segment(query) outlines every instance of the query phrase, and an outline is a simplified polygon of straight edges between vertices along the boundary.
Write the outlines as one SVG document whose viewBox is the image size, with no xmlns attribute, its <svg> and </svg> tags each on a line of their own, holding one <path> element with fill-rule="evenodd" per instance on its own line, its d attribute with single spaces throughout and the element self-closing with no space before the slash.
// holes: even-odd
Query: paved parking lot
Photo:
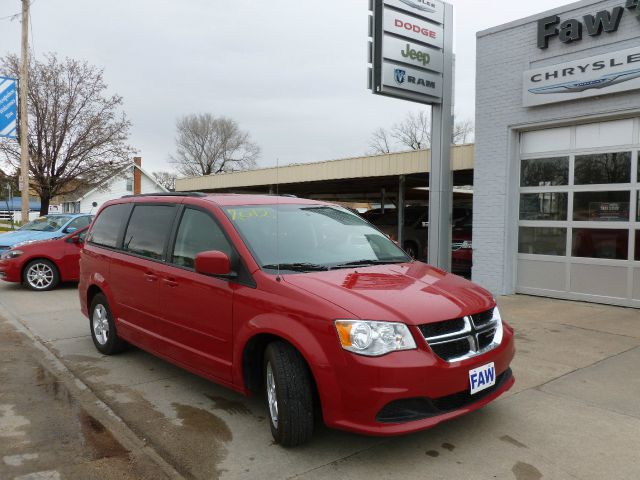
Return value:
<svg viewBox="0 0 640 480">
<path fill-rule="evenodd" d="M 135 349 L 111 358 L 96 353 L 88 333 L 88 321 L 80 314 L 75 285 L 38 295 L 11 284 L 0 284 L 0 315 L 4 328 L 28 328 L 23 349 L 35 349 L 30 343 L 45 345 L 39 355 L 46 371 L 62 379 L 80 410 L 86 410 L 113 435 L 105 438 L 121 454 L 129 451 L 130 475 L 151 478 L 239 479 L 324 478 L 362 479 L 385 478 L 474 479 L 640 479 L 640 374 L 640 312 L 636 310 L 518 296 L 499 299 L 503 315 L 517 330 L 517 354 L 513 367 L 516 378 L 515 389 L 486 408 L 426 432 L 393 439 L 368 438 L 318 427 L 311 445 L 289 451 L 273 444 L 261 398 L 247 399 Z M 15 440 L 37 416 L 37 404 L 32 411 L 13 404 L 12 415 L 22 418 L 22 424 L 9 418 L 9 395 L 0 386 L 0 478 L 91 478 L 80 468 L 63 470 L 63 458 L 49 455 L 47 461 L 34 459 L 33 445 Z M 39 406 L 58 416 L 66 413 L 61 399 L 51 395 Z M 0 364 L 3 380 L 16 367 L 11 361 Z M 46 471 L 58 477 L 29 477 L 29 472 Z M 91 455 L 77 458 L 77 463 L 96 461 Z M 3 346 L 11 336 L 2 334 L 0 341 Z M 20 457 L 20 467 L 11 463 Z"/>
</svg>

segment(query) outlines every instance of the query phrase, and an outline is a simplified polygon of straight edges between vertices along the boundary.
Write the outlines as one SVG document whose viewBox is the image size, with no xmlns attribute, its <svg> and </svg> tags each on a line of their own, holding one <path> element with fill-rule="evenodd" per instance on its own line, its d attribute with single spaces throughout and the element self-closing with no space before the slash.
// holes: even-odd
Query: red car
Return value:
<svg viewBox="0 0 640 480">
<path fill-rule="evenodd" d="M 27 287 L 36 291 L 45 291 L 53 289 L 63 282 L 79 281 L 79 264 L 80 254 L 88 228 L 86 227 L 61 238 L 23 243 L 15 245 L 10 249 L 4 251 L 0 257 L 0 279 L 9 282 L 23 283 Z"/>
<path fill-rule="evenodd" d="M 87 317 L 96 349 L 106 355 L 118 353 L 130 343 L 206 378 L 247 395 L 264 392 L 271 431 L 277 443 L 292 447 L 310 440 L 318 412 L 327 426 L 369 435 L 390 436 L 426 429 L 487 405 L 515 383 L 509 366 L 514 354 L 513 330 L 503 321 L 491 294 L 466 280 L 415 261 L 377 229 L 345 208 L 326 203 L 287 197 L 239 195 L 169 194 L 150 196 L 141 195 L 108 202 L 97 215 L 81 253 L 79 293 L 82 311 Z"/>
</svg>

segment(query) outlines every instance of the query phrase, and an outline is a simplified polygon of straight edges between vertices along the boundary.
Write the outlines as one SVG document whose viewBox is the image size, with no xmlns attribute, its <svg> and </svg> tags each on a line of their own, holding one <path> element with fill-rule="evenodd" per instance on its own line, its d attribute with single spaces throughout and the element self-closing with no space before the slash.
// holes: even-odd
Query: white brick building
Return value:
<svg viewBox="0 0 640 480">
<path fill-rule="evenodd" d="M 635 0 L 583 1 L 478 33 L 475 188 L 474 209 L 474 280 L 497 294 L 523 293 L 640 307 L 640 215 L 638 150 L 640 146 L 640 5 Z"/>
</svg>

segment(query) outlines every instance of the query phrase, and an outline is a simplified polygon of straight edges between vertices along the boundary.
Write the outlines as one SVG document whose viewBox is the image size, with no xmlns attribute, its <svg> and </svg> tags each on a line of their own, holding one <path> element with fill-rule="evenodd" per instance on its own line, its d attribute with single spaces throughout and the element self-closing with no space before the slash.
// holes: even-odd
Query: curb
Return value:
<svg viewBox="0 0 640 480">
<path fill-rule="evenodd" d="M 69 391 L 77 401 L 79 405 L 103 424 L 120 444 L 130 452 L 143 454 L 164 473 L 169 480 L 186 480 L 183 476 L 170 464 L 162 458 L 153 447 L 146 443 L 144 439 L 138 436 L 111 407 L 97 397 L 91 388 L 71 372 L 58 356 L 20 320 L 19 316 L 15 314 L 0 301 L 0 316 L 7 320 L 9 324 L 19 332 L 26 336 L 43 356 L 46 361 L 42 366 L 51 372 Z"/>
</svg>

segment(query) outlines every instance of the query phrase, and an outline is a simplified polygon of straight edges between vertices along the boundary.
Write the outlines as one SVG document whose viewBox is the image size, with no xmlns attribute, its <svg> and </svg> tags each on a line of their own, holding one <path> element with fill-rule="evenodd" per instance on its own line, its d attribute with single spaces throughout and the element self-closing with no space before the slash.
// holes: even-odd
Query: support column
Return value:
<svg viewBox="0 0 640 480">
<path fill-rule="evenodd" d="M 405 175 L 400 175 L 399 179 L 398 196 L 397 210 L 398 214 L 398 233 L 397 237 L 399 245 L 402 247 L 404 243 L 404 235 L 405 211 L 406 183 L 406 179 Z"/>
<path fill-rule="evenodd" d="M 451 262 L 451 224 L 453 193 L 453 182 L 451 166 L 451 150 L 453 131 L 453 84 L 454 80 L 452 47 L 453 43 L 453 28 L 444 28 L 444 71 L 442 104 L 432 106 L 432 138 L 430 168 L 428 258 L 429 264 L 450 272 Z M 449 4 L 445 4 L 445 25 L 452 26 L 453 7 Z"/>
</svg>

